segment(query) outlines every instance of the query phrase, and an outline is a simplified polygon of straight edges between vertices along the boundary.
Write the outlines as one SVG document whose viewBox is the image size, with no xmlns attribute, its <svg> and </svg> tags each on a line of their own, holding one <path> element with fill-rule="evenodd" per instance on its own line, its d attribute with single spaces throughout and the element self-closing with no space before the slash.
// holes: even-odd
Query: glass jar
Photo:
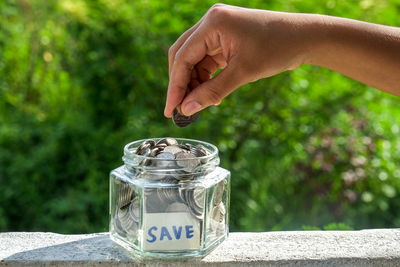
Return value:
<svg viewBox="0 0 400 267">
<path fill-rule="evenodd" d="M 206 153 L 201 153 L 195 157 L 177 157 L 162 157 L 156 158 L 145 151 L 138 154 L 138 150 L 146 150 L 146 143 L 157 144 L 169 138 L 157 138 L 131 142 L 125 146 L 123 160 L 125 164 L 110 172 L 110 238 L 139 258 L 166 258 L 203 257 L 219 245 L 228 235 L 229 200 L 230 186 L 230 172 L 219 167 L 218 149 L 213 145 L 205 142 L 187 139 L 174 139 L 178 146 L 185 147 L 192 150 L 197 148 Z"/>
</svg>

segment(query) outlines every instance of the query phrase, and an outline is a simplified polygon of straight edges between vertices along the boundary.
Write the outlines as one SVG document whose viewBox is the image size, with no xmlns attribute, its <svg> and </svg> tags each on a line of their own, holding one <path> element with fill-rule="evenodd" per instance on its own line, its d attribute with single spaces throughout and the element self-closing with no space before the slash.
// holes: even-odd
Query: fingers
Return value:
<svg viewBox="0 0 400 267">
<path fill-rule="evenodd" d="M 195 88 L 199 85 L 200 85 L 200 82 L 197 74 L 197 70 L 195 69 L 192 70 L 191 80 L 189 86 L 191 90 Z"/>
<path fill-rule="evenodd" d="M 222 54 L 222 50 L 221 53 L 219 53 L 215 55 L 212 56 L 212 60 L 215 62 L 218 67 L 219 68 L 224 69 L 227 65 L 227 61 L 226 57 Z M 216 71 L 211 72 L 213 73 Z"/>
<path fill-rule="evenodd" d="M 177 52 L 193 32 L 198 28 L 201 23 L 203 19 L 202 17 L 193 27 L 190 28 L 180 36 L 177 40 L 170 48 L 168 52 L 169 70 L 169 75 L 170 75 L 172 70 L 172 66 L 174 62 L 175 58 L 175 56 Z"/>
<path fill-rule="evenodd" d="M 206 56 L 203 60 L 196 65 L 195 68 L 198 78 L 199 82 L 203 83 L 209 80 L 211 75 L 212 74 L 220 67 L 216 61 L 212 59 L 214 57 Z"/>
<path fill-rule="evenodd" d="M 179 37 L 175 43 L 171 46 L 168 52 L 169 70 L 169 76 L 171 76 L 172 68 L 175 61 L 176 54 L 177 52 L 186 41 L 199 26 L 200 24 L 203 19 L 202 17 L 195 25 L 189 29 Z M 166 105 L 165 109 L 164 114 L 167 118 L 172 116 L 172 111 L 170 107 L 176 107 L 178 101 L 173 101 L 177 99 L 181 99 L 185 96 L 186 92 L 186 87 L 179 87 L 171 92 L 170 87 L 170 85 L 168 88 Z M 194 84 L 190 84 L 191 88 L 194 88 Z M 169 105 L 168 104 L 168 103 L 173 103 Z"/>
<path fill-rule="evenodd" d="M 195 65 L 205 57 L 207 53 L 207 46 L 203 37 L 203 33 L 198 30 L 201 28 L 197 28 L 186 40 L 175 54 L 175 56 L 170 76 L 170 80 L 168 88 L 166 106 L 163 114 L 167 117 L 171 117 L 173 109 L 182 102 L 188 90 L 188 86 L 191 80 L 191 76 Z"/>
<path fill-rule="evenodd" d="M 168 87 L 167 98 L 164 113 L 165 117 L 171 117 L 174 108 L 179 107 L 186 96 L 191 94 L 190 91 L 198 91 L 194 88 L 200 88 L 204 83 L 208 83 L 212 74 L 219 68 L 225 68 L 230 54 L 230 46 L 227 41 L 221 42 L 221 32 L 219 28 L 221 17 L 221 5 L 216 5 L 207 12 L 207 14 L 191 28 L 184 33 L 174 44 L 169 51 L 169 75 L 170 79 Z M 218 103 L 205 99 L 200 101 L 204 107 L 209 105 Z M 212 81 L 211 86 L 215 87 L 214 83 L 216 83 L 226 75 L 223 75 L 219 78 Z M 212 93 L 212 89 L 208 89 L 200 95 Z M 219 91 L 224 96 L 231 92 Z M 215 95 L 211 98 L 216 99 Z M 231 82 L 233 80 L 226 78 Z M 194 108 L 198 109 L 199 105 Z"/>
<path fill-rule="evenodd" d="M 191 72 L 191 78 L 189 84 L 190 90 L 197 88 L 200 84 L 210 80 L 212 74 L 218 70 L 218 68 L 223 68 L 226 66 L 226 62 L 221 53 L 217 55 L 212 57 L 206 55 L 199 63 L 195 65 Z M 172 103 L 172 107 L 176 102 L 178 106 L 188 92 L 188 88 L 182 88 L 177 92 L 171 91 L 167 97 L 167 103 Z M 170 98 L 180 99 L 180 101 L 174 101 Z"/>
<path fill-rule="evenodd" d="M 228 65 L 220 74 L 213 78 L 201 84 L 192 91 L 187 95 L 182 103 L 181 108 L 183 115 L 189 116 L 211 105 L 216 105 L 220 103 L 222 99 L 228 95 L 237 88 L 245 82 L 241 82 L 241 75 L 238 75 L 237 71 L 234 66 Z"/>
</svg>

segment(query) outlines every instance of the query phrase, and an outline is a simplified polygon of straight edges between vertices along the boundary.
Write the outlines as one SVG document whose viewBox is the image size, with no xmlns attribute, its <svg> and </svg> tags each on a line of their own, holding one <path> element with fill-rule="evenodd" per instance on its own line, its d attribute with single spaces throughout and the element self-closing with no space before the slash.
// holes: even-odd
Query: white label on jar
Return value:
<svg viewBox="0 0 400 267">
<path fill-rule="evenodd" d="M 185 212 L 176 212 L 171 213 L 148 213 L 144 214 L 143 223 L 143 250 L 171 251 L 184 250 L 196 250 L 200 248 L 200 222 L 189 213 Z"/>
</svg>

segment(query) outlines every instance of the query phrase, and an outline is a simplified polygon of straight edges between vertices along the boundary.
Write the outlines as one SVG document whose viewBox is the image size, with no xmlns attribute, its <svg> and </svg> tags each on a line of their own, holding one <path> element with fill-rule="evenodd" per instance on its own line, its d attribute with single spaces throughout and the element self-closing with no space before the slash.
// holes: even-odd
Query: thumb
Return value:
<svg viewBox="0 0 400 267">
<path fill-rule="evenodd" d="M 226 67 L 223 71 L 213 78 L 201 84 L 190 92 L 183 101 L 181 105 L 181 110 L 184 115 L 189 116 L 209 106 L 214 105 L 218 105 L 222 100 L 224 98 L 236 89 L 241 85 L 240 78 L 232 64 Z"/>
</svg>

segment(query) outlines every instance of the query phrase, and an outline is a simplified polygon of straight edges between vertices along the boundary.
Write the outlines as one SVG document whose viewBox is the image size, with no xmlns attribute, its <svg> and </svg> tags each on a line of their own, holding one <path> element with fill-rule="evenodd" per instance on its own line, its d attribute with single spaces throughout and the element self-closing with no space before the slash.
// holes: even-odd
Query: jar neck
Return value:
<svg viewBox="0 0 400 267">
<path fill-rule="evenodd" d="M 152 157 L 144 156 L 136 154 L 137 148 L 146 140 L 141 140 L 129 143 L 124 148 L 124 153 L 123 160 L 125 164 L 125 168 L 132 173 L 150 174 L 155 177 L 172 175 L 181 177 L 183 179 L 186 177 L 192 177 L 194 176 L 199 177 L 212 171 L 219 166 L 220 160 L 218 154 L 218 150 L 214 145 L 204 142 L 190 139 L 176 138 L 179 144 L 189 144 L 195 146 L 200 145 L 207 151 L 207 155 L 199 157 L 187 158 L 164 159 Z M 163 138 L 154 138 L 155 142 Z"/>
</svg>

